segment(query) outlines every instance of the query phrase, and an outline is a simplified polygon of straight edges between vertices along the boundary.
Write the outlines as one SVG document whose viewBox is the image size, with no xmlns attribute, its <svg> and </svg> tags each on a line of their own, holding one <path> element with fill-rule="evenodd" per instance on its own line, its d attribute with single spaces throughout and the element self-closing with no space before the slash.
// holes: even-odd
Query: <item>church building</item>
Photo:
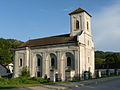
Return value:
<svg viewBox="0 0 120 90">
<path fill-rule="evenodd" d="M 77 9 L 69 13 L 70 17 L 70 33 L 68 34 L 59 35 L 55 36 L 41 38 L 35 39 L 30 40 L 26 42 L 22 45 L 15 49 L 14 64 L 14 77 L 19 77 L 20 74 L 23 67 L 27 67 L 30 73 L 30 77 L 42 77 L 42 78 L 46 77 L 50 79 L 50 81 L 55 81 L 59 80 L 63 81 L 70 80 L 76 80 L 84 78 L 84 73 L 89 71 L 92 78 L 94 75 L 95 68 L 94 67 L 94 44 L 92 39 L 91 28 L 91 15 L 87 12 L 84 10 L 80 8 Z"/>
</svg>

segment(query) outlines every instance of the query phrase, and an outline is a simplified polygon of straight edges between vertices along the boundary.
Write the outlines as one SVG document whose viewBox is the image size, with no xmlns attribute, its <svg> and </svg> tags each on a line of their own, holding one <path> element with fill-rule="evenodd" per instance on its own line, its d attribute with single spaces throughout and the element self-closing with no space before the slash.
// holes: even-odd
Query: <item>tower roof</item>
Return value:
<svg viewBox="0 0 120 90">
<path fill-rule="evenodd" d="M 68 14 L 70 15 L 75 14 L 83 12 L 86 12 L 91 18 L 91 15 L 83 9 L 81 8 L 77 8 L 79 9 L 76 9 Z"/>
</svg>

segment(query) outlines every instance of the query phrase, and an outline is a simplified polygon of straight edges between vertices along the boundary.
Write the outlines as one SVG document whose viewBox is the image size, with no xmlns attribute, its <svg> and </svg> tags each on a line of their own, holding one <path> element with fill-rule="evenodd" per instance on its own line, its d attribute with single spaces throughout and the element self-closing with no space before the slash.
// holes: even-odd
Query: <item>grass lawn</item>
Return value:
<svg viewBox="0 0 120 90">
<path fill-rule="evenodd" d="M 18 88 L 22 88 L 29 87 L 40 86 L 44 84 L 19 84 L 17 85 L 3 85 L 1 86 L 0 84 L 0 89 L 5 89 Z"/>
<path fill-rule="evenodd" d="M 0 78 L 0 89 L 4 89 L 17 88 L 27 87 L 38 86 L 43 85 L 48 83 L 48 81 L 42 78 L 38 78 L 34 77 L 30 78 L 26 77 L 20 77 L 16 78 L 12 78 L 10 79 L 4 78 Z"/>
</svg>

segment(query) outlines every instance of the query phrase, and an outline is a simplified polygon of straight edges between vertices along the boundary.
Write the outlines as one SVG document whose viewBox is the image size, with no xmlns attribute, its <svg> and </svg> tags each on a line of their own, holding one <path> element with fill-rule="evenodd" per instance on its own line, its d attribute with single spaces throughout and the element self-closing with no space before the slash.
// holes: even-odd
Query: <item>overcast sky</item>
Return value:
<svg viewBox="0 0 120 90">
<path fill-rule="evenodd" d="M 120 52 L 120 0 L 0 0 L 0 37 L 3 38 L 8 38 L 15 39 L 23 41 L 27 41 L 29 38 L 32 39 L 50 36 L 62 34 L 71 32 L 70 31 L 70 19 L 68 13 L 80 7 L 81 8 L 85 9 L 86 11 L 92 15 L 92 29 L 93 39 L 95 43 L 95 46 L 96 50 L 111 51 L 115 51 Z"/>
</svg>

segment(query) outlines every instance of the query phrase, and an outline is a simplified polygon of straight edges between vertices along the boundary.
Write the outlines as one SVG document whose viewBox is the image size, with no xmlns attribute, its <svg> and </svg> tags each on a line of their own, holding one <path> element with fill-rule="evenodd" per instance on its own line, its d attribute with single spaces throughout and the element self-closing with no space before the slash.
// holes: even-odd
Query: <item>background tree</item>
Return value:
<svg viewBox="0 0 120 90">
<path fill-rule="evenodd" d="M 6 39 L 0 38 L 0 64 L 11 62 L 13 61 L 13 50 L 11 49 L 15 48 L 23 43 L 23 42 L 13 39 Z"/>
<path fill-rule="evenodd" d="M 105 59 L 97 58 L 95 58 L 95 64 L 104 64 Z"/>
<path fill-rule="evenodd" d="M 105 63 L 108 64 L 115 64 L 120 63 L 120 53 L 112 53 L 114 54 L 107 55 L 106 58 Z"/>
</svg>

